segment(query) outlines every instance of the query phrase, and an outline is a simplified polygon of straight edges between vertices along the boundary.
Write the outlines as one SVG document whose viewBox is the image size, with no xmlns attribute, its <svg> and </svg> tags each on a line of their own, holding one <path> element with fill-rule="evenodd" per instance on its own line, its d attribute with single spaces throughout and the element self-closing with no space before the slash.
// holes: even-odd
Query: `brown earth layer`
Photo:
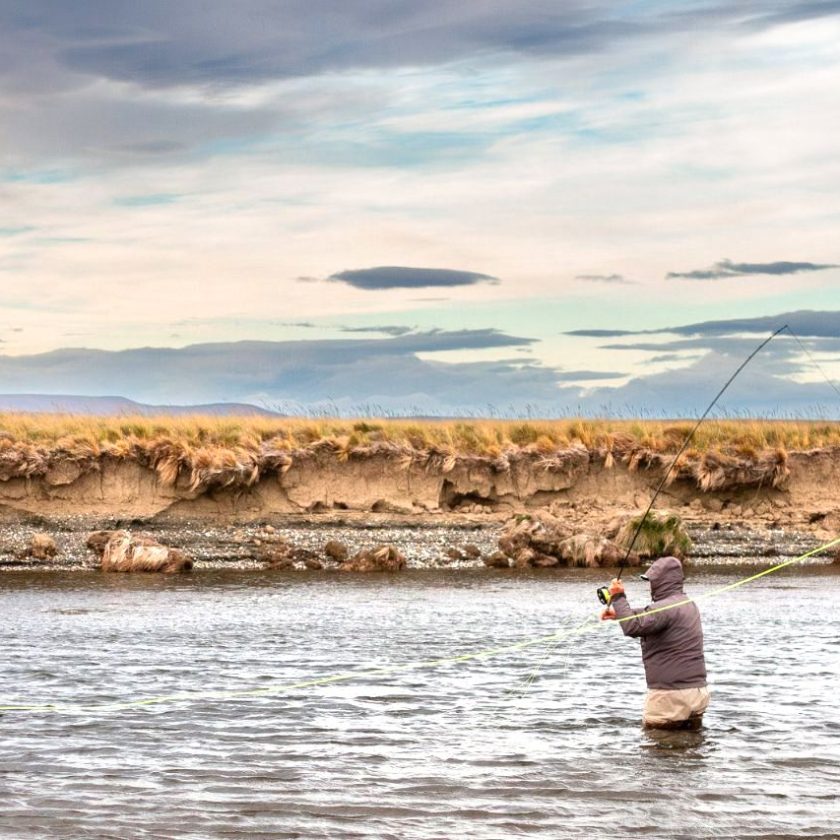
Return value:
<svg viewBox="0 0 840 840">
<path fill-rule="evenodd" d="M 506 458 L 464 457 L 417 459 L 399 451 L 375 451 L 343 457 L 327 449 L 267 459 L 248 470 L 198 472 L 196 466 L 159 465 L 105 455 L 82 460 L 55 456 L 34 466 L 0 464 L 0 503 L 7 516 L 36 515 L 51 519 L 79 516 L 106 519 L 255 521 L 271 517 L 325 515 L 358 518 L 371 514 L 388 514 L 426 521 L 462 515 L 506 517 L 513 513 L 547 508 L 557 515 L 572 515 L 581 527 L 597 529 L 616 515 L 645 509 L 669 462 L 666 456 L 638 448 L 624 453 L 575 446 L 551 453 L 521 452 Z M 840 447 L 789 453 L 772 452 L 747 460 L 710 453 L 681 461 L 658 498 L 656 508 L 676 510 L 687 523 L 726 519 L 774 522 L 833 535 L 840 531 Z"/>
</svg>

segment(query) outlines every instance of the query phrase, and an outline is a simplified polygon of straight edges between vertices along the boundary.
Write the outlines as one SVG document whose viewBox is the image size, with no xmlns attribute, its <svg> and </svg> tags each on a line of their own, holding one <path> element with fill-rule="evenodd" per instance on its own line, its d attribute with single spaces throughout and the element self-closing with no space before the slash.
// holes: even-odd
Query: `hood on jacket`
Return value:
<svg viewBox="0 0 840 840">
<path fill-rule="evenodd" d="M 680 560 L 672 556 L 667 556 L 658 559 L 652 564 L 642 577 L 650 582 L 651 595 L 654 601 L 663 599 L 675 593 L 682 591 L 684 579 L 683 569 Z"/>
</svg>

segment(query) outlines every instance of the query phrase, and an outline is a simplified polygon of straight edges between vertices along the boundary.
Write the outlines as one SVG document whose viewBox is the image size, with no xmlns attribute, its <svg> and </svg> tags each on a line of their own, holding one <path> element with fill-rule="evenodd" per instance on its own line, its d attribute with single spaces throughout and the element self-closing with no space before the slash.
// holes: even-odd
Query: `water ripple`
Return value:
<svg viewBox="0 0 840 840">
<path fill-rule="evenodd" d="M 416 838 L 599 837 L 615 832 L 604 824 L 618 815 L 622 837 L 833 837 L 840 822 L 840 723 L 835 700 L 840 619 L 821 607 L 836 572 L 808 570 L 702 603 L 713 697 L 704 732 L 647 733 L 639 725 L 644 686 L 637 644 L 620 636 L 617 626 L 599 626 L 552 649 L 532 648 L 430 669 L 371 676 L 286 694 L 206 699 L 111 711 L 82 710 L 77 714 L 3 715 L 0 748 L 0 837 L 309 838 Z M 2 700 L 95 704 L 160 695 L 252 689 L 373 667 L 451 656 L 575 627 L 594 610 L 593 585 L 601 580 L 586 572 L 459 578 L 442 573 L 411 573 L 399 582 L 354 578 L 278 583 L 225 572 L 197 574 L 187 583 L 116 581 L 95 576 L 33 585 L 24 572 L 4 575 Z M 690 589 L 699 593 L 736 579 L 738 569 L 695 572 Z M 644 599 L 641 584 L 631 583 L 631 599 Z"/>
</svg>

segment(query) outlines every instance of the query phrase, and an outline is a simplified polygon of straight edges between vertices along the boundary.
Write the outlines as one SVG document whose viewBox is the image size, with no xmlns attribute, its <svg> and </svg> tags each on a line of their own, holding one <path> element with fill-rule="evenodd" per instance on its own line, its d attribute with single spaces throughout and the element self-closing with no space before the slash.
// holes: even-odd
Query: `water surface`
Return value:
<svg viewBox="0 0 840 840">
<path fill-rule="evenodd" d="M 703 733 L 652 737 L 639 727 L 644 684 L 637 642 L 622 638 L 618 626 L 597 624 L 567 641 L 431 668 L 371 676 L 270 696 L 194 699 L 111 711 L 92 708 L 69 713 L 5 713 L 0 720 L 0 837 L 206 838 L 213 837 L 458 838 L 647 836 L 658 837 L 838 837 L 840 620 L 833 606 L 838 567 L 807 567 L 782 573 L 702 603 L 713 700 Z M 2 575 L 3 647 L 0 699 L 12 701 L 98 705 L 180 692 L 245 691 L 367 668 L 456 655 L 577 627 L 597 610 L 594 591 L 604 575 L 582 570 L 524 574 L 412 571 L 394 577 L 206 571 L 185 577 L 16 572 Z M 753 567 L 696 569 L 687 588 L 696 595 L 755 572 Z M 631 603 L 644 603 L 644 583 L 628 583 Z"/>
</svg>

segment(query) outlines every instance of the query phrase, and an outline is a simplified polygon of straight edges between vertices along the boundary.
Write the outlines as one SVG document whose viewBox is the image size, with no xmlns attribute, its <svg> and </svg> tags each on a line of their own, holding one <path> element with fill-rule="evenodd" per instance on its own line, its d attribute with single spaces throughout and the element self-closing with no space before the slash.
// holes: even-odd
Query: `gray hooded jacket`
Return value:
<svg viewBox="0 0 840 840">
<path fill-rule="evenodd" d="M 653 563 L 646 574 L 650 584 L 653 603 L 643 609 L 633 610 L 623 594 L 615 596 L 612 602 L 617 618 L 625 635 L 640 638 L 647 683 L 651 689 L 682 689 L 706 686 L 706 672 L 703 648 L 703 636 L 699 610 L 694 602 L 688 601 L 683 589 L 684 576 L 681 562 L 676 557 L 663 557 Z M 657 612 L 652 611 L 672 604 L 681 605 Z"/>
</svg>

